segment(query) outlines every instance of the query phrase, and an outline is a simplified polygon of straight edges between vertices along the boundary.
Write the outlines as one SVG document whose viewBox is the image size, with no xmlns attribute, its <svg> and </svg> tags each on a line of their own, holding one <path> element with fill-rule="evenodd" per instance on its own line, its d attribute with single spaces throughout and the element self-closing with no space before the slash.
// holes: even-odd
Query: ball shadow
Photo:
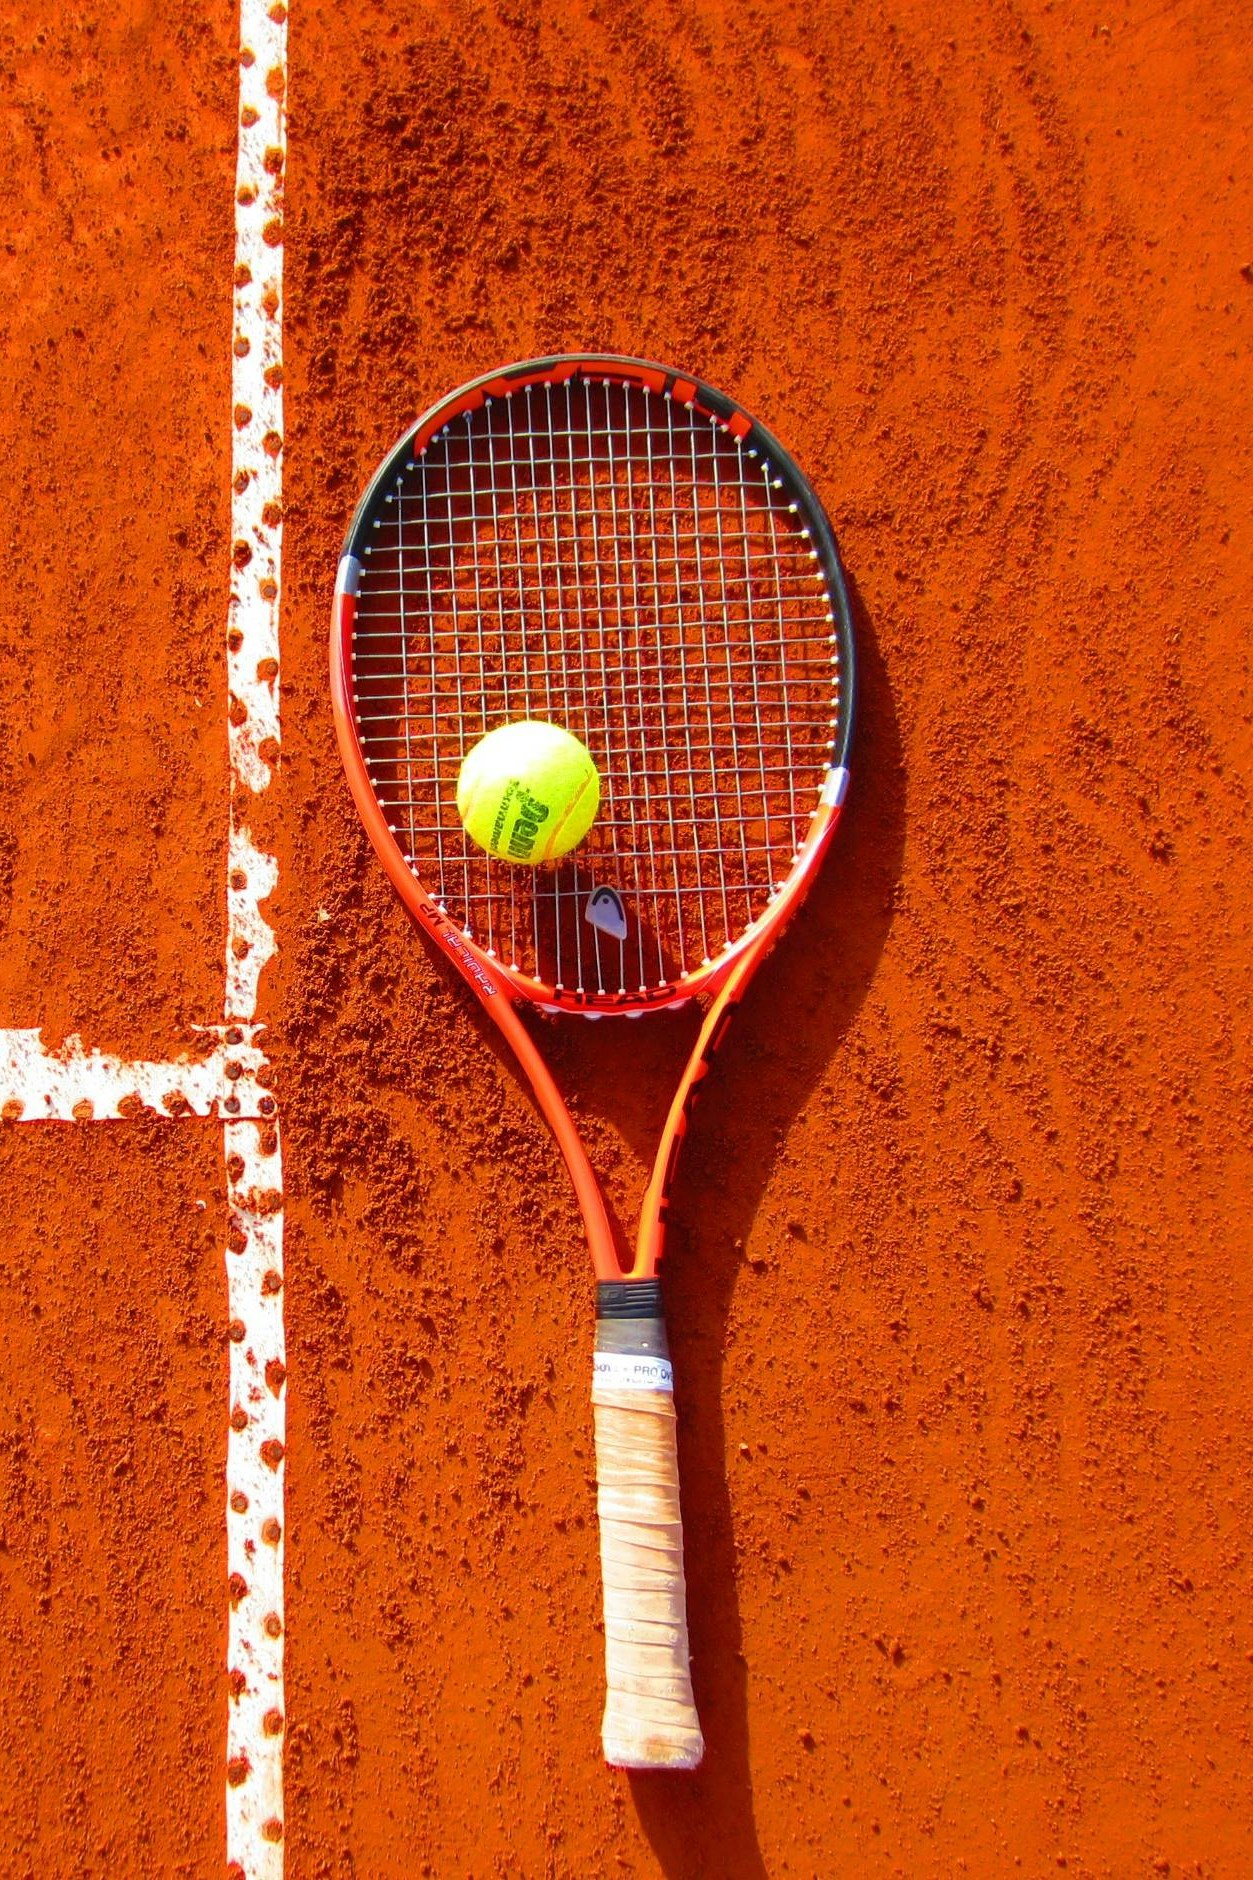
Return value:
<svg viewBox="0 0 1253 1880">
<path fill-rule="evenodd" d="M 668 1880 L 764 1880 L 766 1872 L 756 1835 L 748 1735 L 748 1680 L 736 1586 L 731 1506 L 725 1464 L 722 1376 L 727 1319 L 747 1236 L 781 1139 L 820 1083 L 871 986 L 890 925 L 904 847 L 905 781 L 898 727 L 888 679 L 865 607 L 850 581 L 858 650 L 858 718 L 848 805 L 832 848 L 809 898 L 753 984 L 705 1085 L 678 1177 L 664 1277 L 679 1419 L 689 1617 L 695 1691 L 706 1739 L 705 1763 L 694 1775 L 632 1774 L 627 1779 L 641 1825 Z M 648 1021 L 624 1041 L 621 1024 L 554 1028 L 545 1041 L 565 1091 L 576 1093 L 581 1118 L 612 1125 L 645 1163 L 650 1162 L 673 1089 L 695 1034 L 693 1016 Z"/>
</svg>

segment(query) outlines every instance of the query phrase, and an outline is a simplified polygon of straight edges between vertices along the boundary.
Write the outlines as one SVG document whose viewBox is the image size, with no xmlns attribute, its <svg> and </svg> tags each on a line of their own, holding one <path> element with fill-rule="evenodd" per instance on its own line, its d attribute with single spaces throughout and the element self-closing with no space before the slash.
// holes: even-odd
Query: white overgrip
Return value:
<svg viewBox="0 0 1253 1880">
<path fill-rule="evenodd" d="M 602 1730 L 604 1756 L 611 1765 L 636 1769 L 693 1769 L 701 1762 L 704 1746 L 691 1686 L 674 1408 L 669 1360 L 662 1356 L 597 1351 L 593 1384 L 601 1563 L 604 1598 L 607 1694 Z"/>
</svg>

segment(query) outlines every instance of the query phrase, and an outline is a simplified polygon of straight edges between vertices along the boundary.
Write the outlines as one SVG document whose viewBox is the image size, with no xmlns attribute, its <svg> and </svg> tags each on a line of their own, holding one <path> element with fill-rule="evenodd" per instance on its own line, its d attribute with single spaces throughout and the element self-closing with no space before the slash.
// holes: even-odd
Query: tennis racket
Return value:
<svg viewBox="0 0 1253 1880">
<path fill-rule="evenodd" d="M 704 1749 L 691 1686 L 672 1381 L 658 1275 L 677 1160 L 696 1091 L 747 983 L 805 893 L 832 837 L 846 788 L 855 662 L 849 604 L 833 532 L 810 485 L 778 442 L 734 401 L 685 374 L 635 359 L 578 355 L 526 361 L 472 381 L 439 402 L 407 432 L 376 473 L 354 515 L 338 570 L 331 641 L 332 696 L 339 744 L 354 798 L 375 849 L 413 918 L 451 960 L 505 1036 L 562 1151 L 582 1210 L 598 1287 L 592 1386 L 608 1688 L 602 1733 L 606 1761 L 627 1768 L 695 1768 Z M 643 1205 L 633 1263 L 622 1264 L 599 1183 L 539 1044 L 548 1017 L 637 1015 L 701 1000 L 699 1035 L 670 1107 Z M 491 728 L 528 717 L 559 723 L 585 742 L 601 771 L 602 811 L 583 845 L 556 865 L 533 869 L 494 859 L 469 842 L 454 803 L 462 756 Z"/>
</svg>

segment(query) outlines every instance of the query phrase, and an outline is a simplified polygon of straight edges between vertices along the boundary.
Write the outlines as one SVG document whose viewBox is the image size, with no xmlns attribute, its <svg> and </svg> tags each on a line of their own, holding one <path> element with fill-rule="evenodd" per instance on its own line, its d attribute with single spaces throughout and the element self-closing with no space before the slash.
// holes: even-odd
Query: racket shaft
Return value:
<svg viewBox="0 0 1253 1880">
<path fill-rule="evenodd" d="M 619 1767 L 690 1769 L 700 1764 L 704 1745 L 692 1695 L 672 1379 L 661 1317 L 599 1319 L 593 1386 L 601 1563 L 604 1600 L 607 1696 L 601 1735 L 606 1761 Z"/>
</svg>

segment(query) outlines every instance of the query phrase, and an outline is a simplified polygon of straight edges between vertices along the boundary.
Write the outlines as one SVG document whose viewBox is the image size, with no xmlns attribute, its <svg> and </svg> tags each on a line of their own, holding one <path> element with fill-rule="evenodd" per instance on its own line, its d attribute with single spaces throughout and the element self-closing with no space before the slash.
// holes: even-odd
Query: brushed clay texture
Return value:
<svg viewBox="0 0 1253 1880">
<path fill-rule="evenodd" d="M 1250 1596 L 1250 833 L 1253 420 L 1253 50 L 1239 9 L 1219 5 L 843 4 L 347 0 L 292 9 L 285 259 L 283 761 L 252 828 L 281 866 L 259 1003 L 284 1124 L 288 1339 L 285 1862 L 294 1879 L 857 1876 L 1243 1874 L 1252 1870 Z M 592 1284 L 577 1214 L 553 1147 L 468 993 L 418 939 L 361 834 L 333 743 L 324 650 L 337 554 L 358 490 L 406 423 L 457 382 L 511 358 L 584 348 L 672 360 L 736 395 L 792 448 L 832 515 L 856 597 L 861 712 L 845 819 L 816 889 L 735 1019 L 688 1134 L 664 1274 L 675 1372 L 694 1689 L 708 1753 L 694 1776 L 632 1778 L 606 1769 L 591 1406 Z M 166 1054 L 221 1011 L 225 863 L 232 220 L 237 29 L 231 9 L 105 6 L 80 24 L 20 4 L 0 26 L 0 185 L 11 626 L 0 638 L 0 1021 L 136 1057 Z M 6 1336 L 0 1354 L 0 1631 L 13 1689 L 0 1714 L 4 1874 L 221 1874 L 226 1692 L 224 1177 L 209 1124 L 16 1125 L 0 1134 Z M 630 1227 L 695 1014 L 625 1025 L 538 1024 L 622 1220 Z"/>
</svg>

